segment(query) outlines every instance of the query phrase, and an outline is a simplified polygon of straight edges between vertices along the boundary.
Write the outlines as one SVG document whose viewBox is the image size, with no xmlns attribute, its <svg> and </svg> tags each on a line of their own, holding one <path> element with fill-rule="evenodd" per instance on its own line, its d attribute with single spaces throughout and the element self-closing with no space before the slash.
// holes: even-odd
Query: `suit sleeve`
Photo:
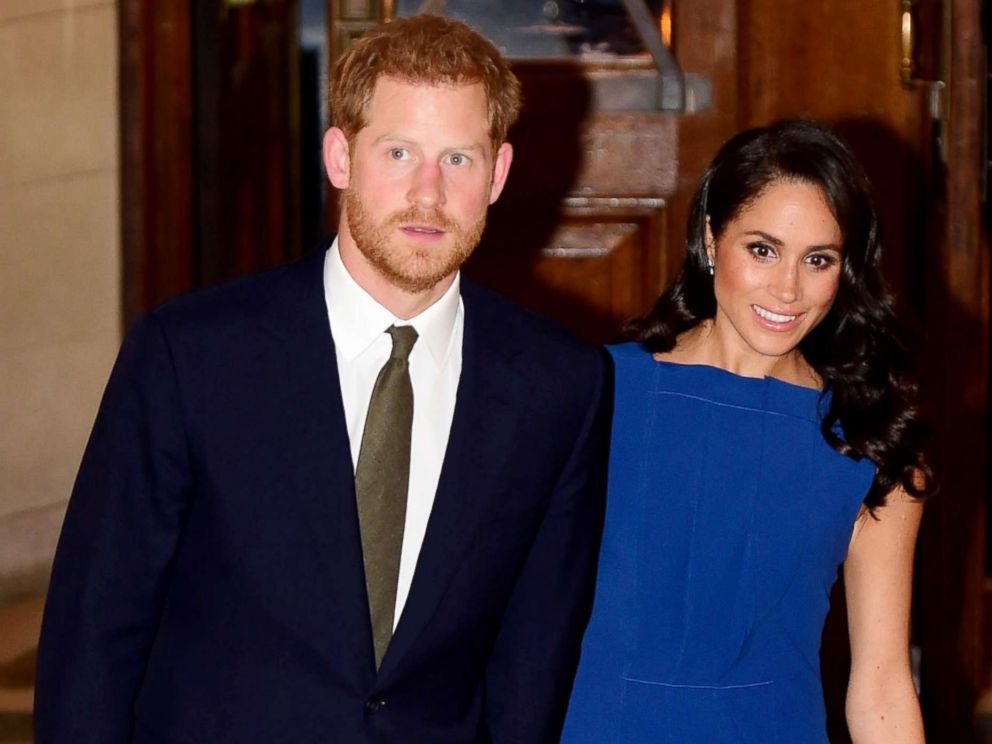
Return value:
<svg viewBox="0 0 992 744">
<path fill-rule="evenodd" d="M 36 744 L 124 744 L 131 740 L 133 709 L 165 598 L 170 566 L 188 505 L 191 483 L 189 461 L 173 360 L 160 323 L 151 314 L 140 319 L 124 341 L 109 382 L 73 489 L 55 558 L 39 643 L 35 705 Z"/>
<path fill-rule="evenodd" d="M 549 506 L 513 592 L 486 674 L 486 720 L 492 744 L 545 744 L 558 741 L 577 664 L 582 635 L 590 614 L 605 500 L 606 478 L 612 399 L 612 364 L 604 351 L 599 358 L 595 380 L 582 425 L 550 499 Z"/>
</svg>

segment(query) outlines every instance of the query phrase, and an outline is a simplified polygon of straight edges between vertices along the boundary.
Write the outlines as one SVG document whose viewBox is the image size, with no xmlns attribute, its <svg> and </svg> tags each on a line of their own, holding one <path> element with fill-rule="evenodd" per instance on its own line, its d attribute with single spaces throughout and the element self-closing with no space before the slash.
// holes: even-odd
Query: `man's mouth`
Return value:
<svg viewBox="0 0 992 744">
<path fill-rule="evenodd" d="M 406 232 L 425 235 L 434 235 L 443 234 L 445 230 L 439 227 L 428 225 L 404 225 L 400 228 Z"/>
</svg>

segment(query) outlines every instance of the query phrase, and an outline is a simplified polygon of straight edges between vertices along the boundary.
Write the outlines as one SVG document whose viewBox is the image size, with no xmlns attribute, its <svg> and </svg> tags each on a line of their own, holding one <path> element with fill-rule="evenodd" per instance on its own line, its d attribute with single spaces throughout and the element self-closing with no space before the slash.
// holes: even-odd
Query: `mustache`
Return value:
<svg viewBox="0 0 992 744">
<path fill-rule="evenodd" d="M 440 228 L 447 232 L 456 233 L 462 232 L 460 226 L 440 209 L 436 208 L 427 210 L 415 207 L 409 208 L 392 214 L 385 220 L 385 224 L 390 227 L 406 224 L 422 224 Z"/>
</svg>

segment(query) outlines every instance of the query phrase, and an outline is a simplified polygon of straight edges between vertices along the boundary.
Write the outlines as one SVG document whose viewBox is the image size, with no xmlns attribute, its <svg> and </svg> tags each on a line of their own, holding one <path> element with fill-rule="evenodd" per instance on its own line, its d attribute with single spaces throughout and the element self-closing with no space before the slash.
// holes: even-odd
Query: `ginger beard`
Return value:
<svg viewBox="0 0 992 744">
<path fill-rule="evenodd" d="M 343 191 L 343 204 L 349 230 L 358 249 L 373 268 L 392 284 L 410 293 L 418 293 L 428 290 L 459 269 L 480 241 L 486 222 L 485 209 L 476 222 L 466 229 L 450 218 L 440 209 L 425 210 L 414 207 L 394 213 L 378 224 L 370 216 L 360 196 L 355 189 L 349 188 Z M 396 229 L 406 224 L 428 224 L 446 231 L 446 240 L 433 246 L 402 245 Z"/>
</svg>

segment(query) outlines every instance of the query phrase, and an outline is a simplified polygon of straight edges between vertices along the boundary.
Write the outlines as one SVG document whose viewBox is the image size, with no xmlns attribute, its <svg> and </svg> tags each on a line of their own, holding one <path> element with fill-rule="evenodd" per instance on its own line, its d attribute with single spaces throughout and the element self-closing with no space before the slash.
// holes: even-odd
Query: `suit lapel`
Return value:
<svg viewBox="0 0 992 744">
<path fill-rule="evenodd" d="M 462 366 L 452 423 L 438 487 L 408 598 L 380 670 L 380 675 L 387 674 L 395 667 L 431 618 L 470 541 L 493 488 L 500 483 L 502 471 L 516 433 L 518 408 L 515 404 L 522 381 L 512 361 L 517 353 L 503 318 L 492 313 L 475 289 L 463 282 L 465 313 Z"/>
<path fill-rule="evenodd" d="M 263 328 L 279 341 L 273 346 L 277 368 L 285 371 L 280 398 L 281 410 L 273 412 L 288 435 L 281 445 L 292 501 L 286 506 L 297 511 L 301 529 L 308 539 L 301 541 L 301 550 L 313 550 L 320 581 L 325 583 L 327 593 L 313 598 L 315 623 L 331 615 L 336 628 L 324 628 L 321 633 L 341 639 L 331 649 L 345 679 L 364 685 L 374 676 L 374 663 L 354 487 L 354 477 L 334 345 L 330 331 L 323 286 L 323 250 L 290 268 L 270 307 L 263 311 Z"/>
<path fill-rule="evenodd" d="M 323 287 L 323 250 L 289 268 L 269 307 L 262 309 L 262 328 L 278 341 L 270 365 L 285 371 L 279 416 L 294 432 L 283 445 L 293 503 L 306 536 L 305 549 L 314 549 L 314 558 L 327 585 L 326 600 L 332 603 L 336 628 L 327 632 L 342 641 L 333 648 L 343 676 L 365 693 L 375 674 L 351 457 L 333 340 L 330 333 Z M 380 680 L 394 669 L 432 617 L 499 483 L 517 431 L 518 401 L 526 384 L 513 360 L 519 352 L 503 315 L 489 308 L 489 300 L 468 282 L 462 282 L 465 317 L 462 367 L 452 425 L 435 499 L 408 598 L 380 670 Z M 325 606 L 318 597 L 314 605 Z"/>
</svg>

